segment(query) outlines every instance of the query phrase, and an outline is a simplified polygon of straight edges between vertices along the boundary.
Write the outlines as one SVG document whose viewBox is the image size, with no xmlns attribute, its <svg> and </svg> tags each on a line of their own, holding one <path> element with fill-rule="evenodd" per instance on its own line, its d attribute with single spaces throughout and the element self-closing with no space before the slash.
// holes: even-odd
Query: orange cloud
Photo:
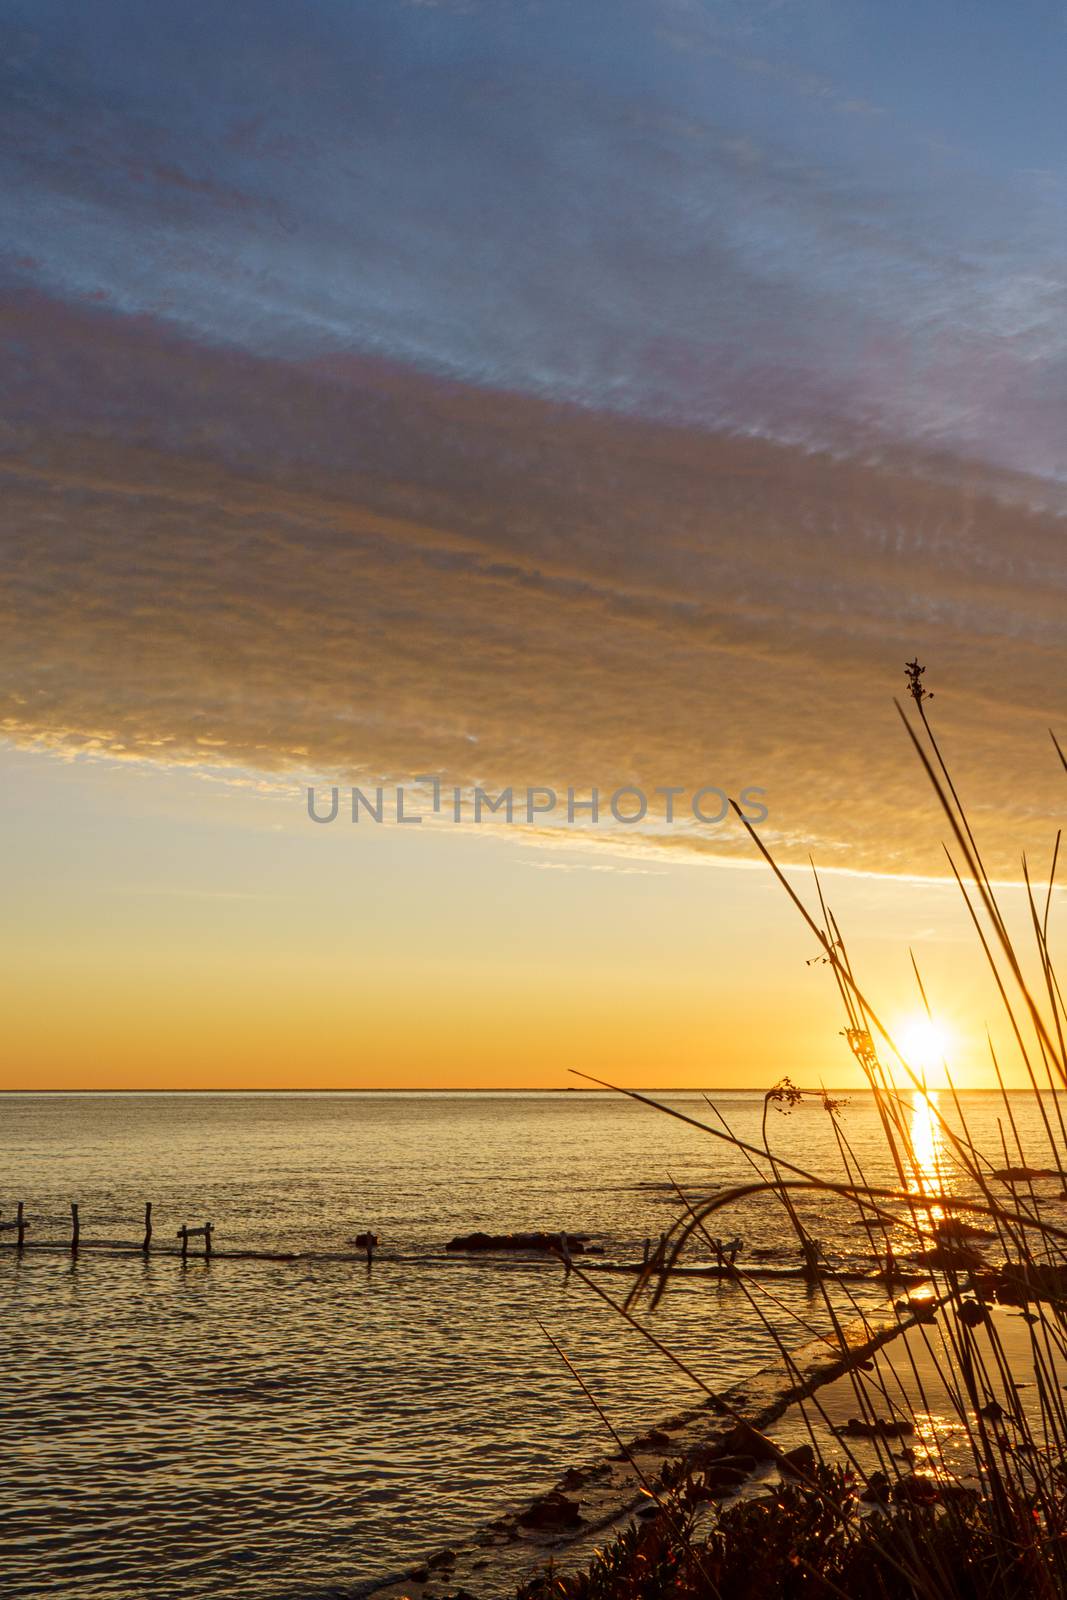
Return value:
<svg viewBox="0 0 1067 1600">
<path fill-rule="evenodd" d="M 1064 717 L 1062 523 L 1027 481 L 909 452 L 880 462 L 625 420 L 437 381 L 367 362 L 296 365 L 202 347 L 142 322 L 30 299 L 7 312 L 32 347 L 1 458 L 10 538 L 3 555 L 1 728 L 11 740 L 155 761 L 210 761 L 317 781 L 400 781 L 429 770 L 456 784 L 573 786 L 764 785 L 771 814 L 767 835 L 788 858 L 891 871 L 939 871 L 938 820 L 888 705 L 909 655 L 926 659 L 960 780 L 997 868 L 1015 873 L 1020 849 L 1046 850 L 1062 788 L 1045 729 Z M 670 845 L 749 850 L 723 831 Z"/>
</svg>

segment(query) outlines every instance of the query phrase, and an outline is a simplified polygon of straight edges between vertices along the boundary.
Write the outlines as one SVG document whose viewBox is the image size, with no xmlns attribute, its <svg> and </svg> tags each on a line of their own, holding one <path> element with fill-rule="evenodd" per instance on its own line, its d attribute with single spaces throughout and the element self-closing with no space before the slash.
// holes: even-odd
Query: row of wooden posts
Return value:
<svg viewBox="0 0 1067 1600">
<path fill-rule="evenodd" d="M 214 1226 L 210 1221 L 200 1226 L 181 1225 L 175 1236 L 180 1242 L 180 1256 L 184 1262 L 188 1257 L 190 1240 L 203 1238 L 203 1259 L 212 1259 Z M 26 1231 L 30 1224 L 26 1221 L 24 1202 L 18 1201 L 16 1209 L 16 1216 L 14 1221 L 0 1221 L 0 1233 L 16 1232 L 15 1247 L 20 1252 L 26 1247 Z M 364 1251 L 368 1265 L 372 1263 L 375 1250 L 380 1242 L 374 1232 L 366 1231 L 357 1235 L 353 1243 Z M 70 1203 L 71 1229 L 69 1246 L 71 1255 L 76 1256 L 79 1250 L 80 1234 L 79 1208 L 77 1203 Z M 150 1253 L 153 1239 L 152 1202 L 146 1202 L 144 1212 L 144 1231 L 142 1249 L 145 1256 Z"/>
<path fill-rule="evenodd" d="M 213 1224 L 207 1221 L 203 1226 L 193 1227 L 184 1224 L 177 1230 L 176 1237 L 181 1243 L 181 1260 L 187 1259 L 190 1239 L 202 1237 L 204 1241 L 204 1258 L 210 1260 L 212 1253 Z M 24 1202 L 18 1201 L 15 1220 L 7 1222 L 0 1220 L 0 1232 L 16 1232 L 16 1249 L 24 1249 L 26 1228 L 30 1225 L 26 1222 Z M 80 1239 L 79 1205 L 72 1202 L 70 1206 L 71 1220 L 70 1250 L 72 1255 L 78 1254 Z M 145 1205 L 142 1251 L 146 1255 L 150 1253 L 153 1235 L 152 1214 L 152 1203 L 148 1201 Z"/>
</svg>

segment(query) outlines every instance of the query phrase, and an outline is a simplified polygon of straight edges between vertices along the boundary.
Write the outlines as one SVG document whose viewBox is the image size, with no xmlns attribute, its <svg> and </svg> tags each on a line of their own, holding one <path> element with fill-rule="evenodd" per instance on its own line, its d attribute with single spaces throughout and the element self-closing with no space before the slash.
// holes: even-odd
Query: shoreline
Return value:
<svg viewBox="0 0 1067 1600">
<path fill-rule="evenodd" d="M 567 1465 L 553 1485 L 524 1505 L 490 1520 L 460 1545 L 434 1550 L 399 1572 L 346 1589 L 323 1590 L 321 1600 L 440 1600 L 461 1595 L 467 1600 L 500 1600 L 548 1565 L 563 1572 L 583 1566 L 599 1547 L 621 1533 L 648 1499 L 642 1484 L 657 1480 L 667 1462 L 684 1468 L 699 1457 L 731 1453 L 727 1441 L 738 1425 L 734 1416 L 724 1417 L 722 1407 L 743 1417 L 743 1425 L 761 1433 L 819 1390 L 843 1378 L 890 1343 L 920 1325 L 914 1314 L 892 1317 L 887 1300 L 887 1321 L 876 1324 L 860 1315 L 844 1328 L 845 1349 L 830 1335 L 812 1340 L 723 1391 L 720 1402 L 709 1398 L 654 1425 L 627 1443 L 626 1454 L 605 1455 L 586 1465 Z M 582 1523 L 571 1527 L 528 1528 L 520 1519 L 559 1496 L 580 1500 Z"/>
</svg>

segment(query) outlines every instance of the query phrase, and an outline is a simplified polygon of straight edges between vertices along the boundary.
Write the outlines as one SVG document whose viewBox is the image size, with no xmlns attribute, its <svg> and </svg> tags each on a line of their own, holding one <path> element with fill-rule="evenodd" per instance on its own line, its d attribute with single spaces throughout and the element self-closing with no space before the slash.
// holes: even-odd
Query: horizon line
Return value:
<svg viewBox="0 0 1067 1600">
<path fill-rule="evenodd" d="M 727 1093 L 766 1094 L 775 1085 L 733 1085 L 710 1087 L 705 1085 L 633 1086 L 626 1087 L 532 1086 L 383 1086 L 362 1088 L 334 1086 L 245 1086 L 141 1088 L 0 1088 L 0 1096 L 93 1095 L 188 1095 L 404 1094 L 551 1094 L 566 1093 L 627 1096 L 633 1093 L 693 1093 L 698 1094 Z M 875 1093 L 868 1084 L 811 1089 L 803 1092 L 809 1096 Z M 956 1088 L 957 1093 L 1001 1093 L 997 1085 Z M 1031 1085 L 1007 1086 L 1008 1092 L 1033 1092 Z M 1041 1094 L 1061 1091 L 1038 1088 Z M 931 1092 L 948 1092 L 935 1087 Z"/>
</svg>

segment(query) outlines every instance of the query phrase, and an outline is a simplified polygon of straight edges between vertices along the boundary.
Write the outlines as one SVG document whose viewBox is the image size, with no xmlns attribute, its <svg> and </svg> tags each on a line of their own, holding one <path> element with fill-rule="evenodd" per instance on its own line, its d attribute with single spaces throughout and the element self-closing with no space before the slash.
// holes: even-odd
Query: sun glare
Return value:
<svg viewBox="0 0 1067 1600">
<path fill-rule="evenodd" d="M 923 1015 L 916 1015 L 903 1020 L 896 1032 L 896 1043 L 905 1064 L 915 1073 L 926 1078 L 943 1076 L 943 1068 L 951 1049 L 952 1041 L 951 1031 L 942 1023 Z"/>
</svg>

